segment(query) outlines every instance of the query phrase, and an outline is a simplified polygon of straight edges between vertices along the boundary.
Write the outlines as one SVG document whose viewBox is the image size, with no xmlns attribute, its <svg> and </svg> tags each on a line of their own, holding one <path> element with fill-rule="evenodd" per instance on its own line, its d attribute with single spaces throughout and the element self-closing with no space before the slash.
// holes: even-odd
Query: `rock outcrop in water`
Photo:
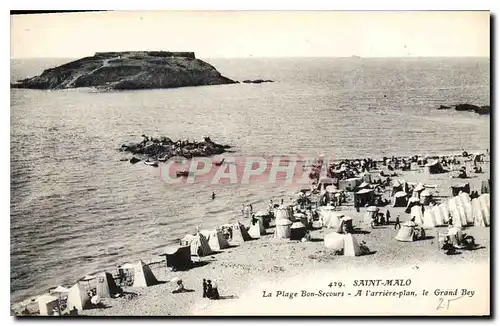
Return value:
<svg viewBox="0 0 500 326">
<path fill-rule="evenodd" d="M 244 80 L 243 83 L 252 83 L 257 84 L 269 82 L 275 82 L 271 80 L 256 79 L 258 80 Z"/>
<path fill-rule="evenodd" d="M 465 104 L 461 104 L 455 105 L 455 110 L 458 111 L 464 111 L 475 112 L 481 115 L 486 115 L 491 113 L 491 108 L 489 105 L 485 106 L 478 106 L 466 103 Z M 441 106 L 436 109 L 438 110 L 450 109 L 452 107 L 450 107 L 442 105 Z"/>
<path fill-rule="evenodd" d="M 224 153 L 231 147 L 228 145 L 222 145 L 214 142 L 208 137 L 204 137 L 204 140 L 200 142 L 196 141 L 191 142 L 187 140 L 181 141 L 182 140 L 174 141 L 167 137 L 154 138 L 143 135 L 143 140 L 139 143 L 125 144 L 121 146 L 121 150 L 127 152 L 137 155 L 139 155 L 149 160 L 161 161 L 165 161 L 174 156 L 180 156 L 189 159 L 195 157 L 207 157 Z M 135 156 L 129 161 L 133 164 L 139 161 Z"/>
<path fill-rule="evenodd" d="M 49 89 L 59 89 L 83 87 L 95 87 L 113 90 L 148 89 L 163 88 L 172 88 L 190 86 L 232 84 L 237 82 L 223 76 L 211 65 L 196 58 L 193 52 L 134 51 L 130 52 L 109 52 L 97 53 L 91 57 L 86 57 L 54 68 L 45 70 L 41 75 L 21 80 L 10 86 L 14 88 Z"/>
</svg>

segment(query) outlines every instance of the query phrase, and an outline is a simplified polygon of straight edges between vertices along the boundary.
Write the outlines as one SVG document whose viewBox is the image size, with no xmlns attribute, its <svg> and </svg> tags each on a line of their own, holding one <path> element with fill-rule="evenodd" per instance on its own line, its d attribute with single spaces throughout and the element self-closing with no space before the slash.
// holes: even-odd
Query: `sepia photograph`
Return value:
<svg viewBox="0 0 500 326">
<path fill-rule="evenodd" d="M 491 112 L 490 11 L 163 11 L 10 12 L 10 316 L 60 318 L 82 316 L 103 317 L 238 316 L 490 316 L 491 196 Z"/>
</svg>

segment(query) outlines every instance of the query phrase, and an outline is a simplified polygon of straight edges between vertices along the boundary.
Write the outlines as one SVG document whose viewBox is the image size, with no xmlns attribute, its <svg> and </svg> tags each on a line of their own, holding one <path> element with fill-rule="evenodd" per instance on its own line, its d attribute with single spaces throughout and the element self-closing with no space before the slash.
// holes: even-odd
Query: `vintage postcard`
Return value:
<svg viewBox="0 0 500 326">
<path fill-rule="evenodd" d="M 15 316 L 401 316 L 490 316 L 490 226 L 490 12 L 482 11 L 112 11 L 32 14 L 11 14 L 11 203 L 10 232 L 11 314 Z"/>
</svg>

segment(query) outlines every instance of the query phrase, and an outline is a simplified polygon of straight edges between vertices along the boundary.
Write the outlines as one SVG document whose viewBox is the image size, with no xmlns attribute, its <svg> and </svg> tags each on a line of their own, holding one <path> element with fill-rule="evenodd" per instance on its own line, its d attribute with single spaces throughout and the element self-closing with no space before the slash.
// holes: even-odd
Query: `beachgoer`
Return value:
<svg viewBox="0 0 500 326">
<path fill-rule="evenodd" d="M 206 298 L 207 296 L 207 284 L 206 279 L 203 279 L 203 298 Z"/>
<path fill-rule="evenodd" d="M 220 299 L 220 296 L 218 290 L 218 286 L 216 281 L 213 281 L 212 284 L 212 294 L 211 299 L 218 300 Z"/>
<path fill-rule="evenodd" d="M 207 298 L 212 299 L 213 291 L 212 287 L 212 283 L 211 280 L 207 280 L 207 287 L 206 294 Z"/>
<path fill-rule="evenodd" d="M 177 286 L 175 290 L 172 291 L 172 293 L 179 293 L 184 292 L 186 291 L 184 287 L 183 283 L 181 279 L 180 278 L 177 282 Z"/>
<path fill-rule="evenodd" d="M 400 216 L 399 214 L 396 218 L 395 225 L 394 224 L 394 229 L 401 228 L 400 220 Z"/>
<path fill-rule="evenodd" d="M 216 196 L 214 192 L 212 194 L 212 200 L 214 200 Z"/>
<path fill-rule="evenodd" d="M 284 199 L 282 197 L 281 201 L 281 205 L 285 204 L 284 203 Z"/>
</svg>

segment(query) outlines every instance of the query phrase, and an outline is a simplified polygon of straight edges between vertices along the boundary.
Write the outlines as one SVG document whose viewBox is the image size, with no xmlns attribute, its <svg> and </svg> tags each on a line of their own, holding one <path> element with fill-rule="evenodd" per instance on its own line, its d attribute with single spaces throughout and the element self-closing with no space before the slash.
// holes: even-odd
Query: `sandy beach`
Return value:
<svg viewBox="0 0 500 326">
<path fill-rule="evenodd" d="M 474 237 L 480 248 L 472 251 L 463 251 L 460 255 L 447 256 L 442 250 L 438 250 L 437 231 L 445 231 L 445 227 L 426 231 L 428 239 L 411 242 L 400 242 L 395 239 L 397 232 L 392 225 L 379 226 L 372 229 L 363 223 L 364 208 L 358 214 L 352 206 L 343 206 L 342 211 L 354 218 L 354 226 L 363 230 L 365 234 L 354 234 L 358 242 L 365 241 L 373 254 L 356 257 L 334 256 L 323 244 L 323 235 L 333 231 L 325 228 L 313 231 L 311 242 L 305 242 L 273 239 L 273 228 L 267 230 L 268 234 L 257 240 L 248 241 L 239 246 L 230 248 L 201 259 L 205 265 L 182 272 L 167 271 L 163 262 L 152 269 L 156 277 L 165 283 L 145 288 L 128 288 L 124 290 L 138 295 L 131 299 L 106 299 L 107 308 L 80 311 L 80 315 L 103 316 L 173 316 L 182 315 L 297 314 L 312 312 L 318 314 L 382 314 L 385 309 L 372 309 L 360 308 L 361 302 L 353 301 L 348 309 L 329 311 L 311 310 L 311 301 L 302 301 L 302 305 L 296 306 L 300 300 L 281 300 L 287 305 L 281 306 L 275 302 L 266 308 L 265 301 L 261 301 L 263 288 L 275 287 L 299 291 L 303 284 L 311 285 L 311 277 L 328 291 L 326 280 L 334 281 L 345 279 L 349 283 L 354 277 L 361 278 L 368 270 L 372 278 L 402 276 L 410 278 L 413 272 L 418 271 L 413 281 L 415 285 L 419 276 L 421 284 L 415 286 L 420 290 L 423 286 L 431 289 L 443 287 L 460 275 L 463 287 L 469 281 L 473 281 L 480 289 L 479 297 L 483 305 L 474 310 L 461 308 L 447 313 L 471 314 L 489 313 L 489 283 L 490 243 L 490 227 L 467 227 L 464 232 Z M 398 179 L 404 179 L 409 182 L 420 182 L 439 185 L 434 193 L 443 200 L 451 196 L 450 185 L 463 181 L 469 182 L 472 190 L 480 190 L 481 180 L 489 177 L 488 161 L 482 164 L 483 174 L 471 174 L 468 179 L 451 179 L 450 173 L 425 175 L 420 171 L 398 171 Z M 221 297 L 219 301 L 202 298 L 202 278 L 217 280 Z M 170 293 L 176 287 L 167 281 L 175 277 L 180 277 L 191 292 L 175 294 Z M 408 220 L 409 214 L 404 214 L 404 208 L 394 208 L 390 204 L 382 210 L 389 209 L 393 220 L 399 213 L 402 222 Z M 415 313 L 415 309 L 398 309 L 390 301 L 388 309 L 393 313 L 408 314 Z M 434 297 L 428 305 L 438 305 L 438 300 Z M 469 273 L 475 273 L 479 278 L 468 278 Z M 422 305 L 421 301 L 407 304 Z M 241 220 L 246 226 L 250 222 Z M 443 312 L 433 309 L 438 314 Z"/>
</svg>

